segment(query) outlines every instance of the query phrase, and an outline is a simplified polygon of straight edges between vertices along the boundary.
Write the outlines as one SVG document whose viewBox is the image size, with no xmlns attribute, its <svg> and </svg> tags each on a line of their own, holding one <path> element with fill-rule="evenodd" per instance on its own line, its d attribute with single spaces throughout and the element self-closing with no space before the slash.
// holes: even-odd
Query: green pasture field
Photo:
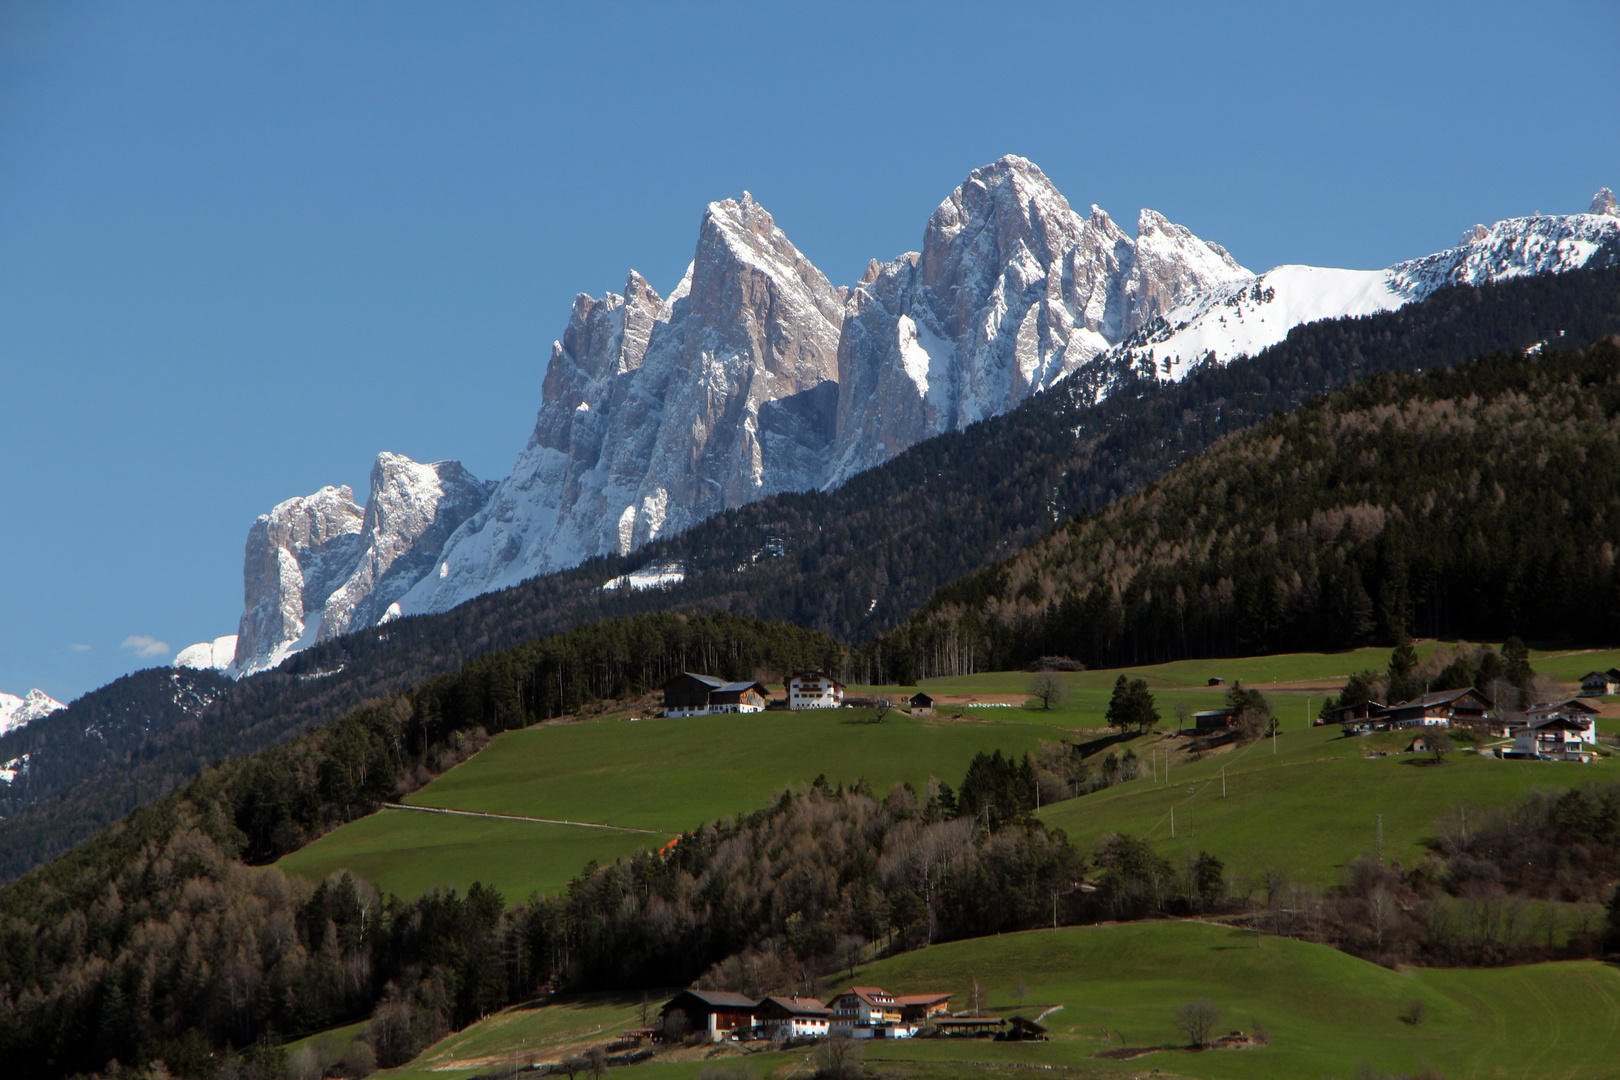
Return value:
<svg viewBox="0 0 1620 1080">
<path fill-rule="evenodd" d="M 623 1030 L 639 1026 L 642 996 L 638 993 L 573 995 L 561 1001 L 543 1006 L 520 1005 L 504 1009 L 480 1022 L 439 1041 L 406 1066 L 373 1074 L 386 1080 L 452 1080 L 495 1071 L 494 1059 L 509 1071 L 515 1054 L 520 1070 L 536 1062 L 553 1061 L 616 1038 Z M 647 994 L 652 1023 L 657 1023 L 657 1010 L 674 990 L 653 990 Z"/>
<path fill-rule="evenodd" d="M 1048 1043 L 1012 1044 L 973 1039 L 924 1039 L 866 1044 L 868 1070 L 894 1068 L 911 1077 L 1006 1075 L 1007 1066 L 1046 1065 L 1062 1076 L 1174 1075 L 1222 1080 L 1236 1078 L 1350 1077 L 1363 1067 L 1410 1075 L 1429 1065 L 1452 1080 L 1598 1079 L 1615 1075 L 1614 1047 L 1620 1044 L 1620 969 L 1588 961 L 1476 970 L 1385 969 L 1330 948 L 1197 922 L 1148 922 L 1001 935 L 930 947 L 860 968 L 851 981 L 899 992 L 950 991 L 953 1011 L 968 1007 L 972 982 L 979 982 L 989 1011 L 1032 1017 L 1059 1005 L 1044 1021 L 1053 1036 Z M 550 1006 L 506 1011 L 440 1043 L 407 1067 L 380 1074 L 388 1080 L 457 1080 L 491 1068 L 445 1069 L 449 1062 L 509 1055 L 518 1046 L 556 1046 L 593 1027 L 610 1034 L 631 1023 L 637 1007 L 630 999 L 595 996 Z M 1223 1010 L 1217 1031 L 1266 1029 L 1269 1046 L 1191 1054 L 1173 1023 L 1177 1008 L 1201 997 Z M 763 1080 L 808 1073 L 802 1052 L 749 1054 L 746 1061 Z M 635 1065 L 631 1076 L 649 1080 L 694 1080 L 703 1061 Z M 1123 1062 L 1096 1059 L 1095 1053 L 1124 1046 L 1154 1052 Z M 1417 1026 L 1400 1019 L 1410 1002 L 1422 1001 L 1428 1016 Z M 1014 988 L 1021 977 L 1028 989 L 1021 1009 Z"/>
<path fill-rule="evenodd" d="M 1000 750 L 1019 758 L 1042 740 L 1061 737 L 1048 726 L 1024 723 L 1024 712 L 977 724 L 891 713 L 879 724 L 869 709 L 842 709 L 539 726 L 500 734 L 484 750 L 409 797 L 409 804 L 652 830 L 652 834 L 389 810 L 345 825 L 279 862 L 286 871 L 317 880 L 342 867 L 361 873 L 387 892 L 413 897 L 437 885 L 493 884 L 513 903 L 535 891 L 556 889 L 575 876 L 588 860 L 611 861 L 718 818 L 762 808 L 789 785 L 806 784 L 823 774 L 834 784 L 864 780 L 880 795 L 902 780 L 923 788 L 932 776 L 957 786 L 976 752 Z"/>
<path fill-rule="evenodd" d="M 908 781 L 921 788 L 931 776 L 958 784 L 976 752 L 998 749 L 1020 756 L 1054 734 L 1045 727 L 1026 723 L 1016 710 L 1002 722 L 964 723 L 892 712 L 879 724 L 867 709 L 840 709 L 546 726 L 503 733 L 486 749 L 410 797 L 411 804 L 628 826 L 673 833 L 691 829 L 711 820 L 764 807 L 787 786 L 825 775 L 832 784 L 864 780 L 881 796 L 896 782 Z"/>
<path fill-rule="evenodd" d="M 521 902 L 535 892 L 550 893 L 566 885 L 591 858 L 605 863 L 649 847 L 660 847 L 675 834 L 655 835 L 530 822 L 385 809 L 339 828 L 278 862 L 283 871 L 317 881 L 338 870 L 347 868 L 373 882 L 384 896 L 391 892 L 409 900 L 441 885 L 464 891 L 476 881 L 495 886 L 509 903 Z"/>
<path fill-rule="evenodd" d="M 1383 816 L 1384 855 L 1410 866 L 1425 853 L 1424 840 L 1437 835 L 1443 817 L 1465 803 L 1480 808 L 1512 802 L 1535 788 L 1562 787 L 1611 778 L 1610 765 L 1497 760 L 1455 751 L 1435 766 L 1430 755 L 1395 753 L 1411 742 L 1413 732 L 1394 732 L 1346 739 L 1336 725 L 1306 729 L 1285 729 L 1274 743 L 1268 739 L 1192 762 L 1182 750 L 1171 750 L 1170 782 L 1165 784 L 1161 765 L 1154 761 L 1156 774 L 1044 808 L 1039 815 L 1049 826 L 1062 828 L 1080 850 L 1091 850 L 1106 833 L 1119 832 L 1153 839 L 1160 852 L 1179 865 L 1186 856 L 1205 850 L 1223 860 L 1229 873 L 1250 879 L 1267 869 L 1281 870 L 1293 882 L 1321 887 L 1338 883 L 1342 866 L 1357 855 L 1375 851 L 1377 815 Z M 1149 738 L 1131 743 L 1144 764 L 1186 740 Z M 1226 797 L 1222 797 L 1221 770 L 1225 770 Z M 1367 758 L 1380 749 L 1390 756 Z"/>
</svg>

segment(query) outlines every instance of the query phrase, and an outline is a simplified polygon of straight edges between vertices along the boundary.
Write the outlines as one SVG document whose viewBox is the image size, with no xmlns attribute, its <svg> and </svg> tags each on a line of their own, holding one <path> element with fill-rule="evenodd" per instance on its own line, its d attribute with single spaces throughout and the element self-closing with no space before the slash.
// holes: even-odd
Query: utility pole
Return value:
<svg viewBox="0 0 1620 1080">
<path fill-rule="evenodd" d="M 1226 785 L 1225 766 L 1223 766 L 1221 771 L 1222 787 L 1222 799 L 1226 799 Z"/>
<path fill-rule="evenodd" d="M 1382 814 L 1381 813 L 1376 816 L 1376 856 L 1381 866 L 1384 863 Z"/>
<path fill-rule="evenodd" d="M 1175 837 L 1175 824 L 1174 805 L 1170 809 L 1170 816 L 1171 834 L 1173 840 Z"/>
</svg>

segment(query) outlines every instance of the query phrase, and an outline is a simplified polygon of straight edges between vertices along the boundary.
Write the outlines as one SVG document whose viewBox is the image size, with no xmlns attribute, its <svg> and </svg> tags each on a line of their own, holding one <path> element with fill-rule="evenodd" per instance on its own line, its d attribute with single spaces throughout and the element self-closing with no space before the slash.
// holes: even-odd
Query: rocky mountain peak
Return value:
<svg viewBox="0 0 1620 1080">
<path fill-rule="evenodd" d="M 373 463 L 367 506 L 358 506 L 348 486 L 327 486 L 309 496 L 287 500 L 256 521 L 247 538 L 244 575 L 245 606 L 230 665 L 243 674 L 275 666 L 290 653 L 310 644 L 384 619 L 390 605 L 431 568 L 446 538 L 486 501 L 489 490 L 455 461 L 422 465 L 401 454 L 382 452 Z M 203 666 L 202 648 L 183 650 L 189 666 Z M 218 648 L 209 648 L 208 659 L 213 660 Z"/>
<path fill-rule="evenodd" d="M 1587 213 L 1599 215 L 1620 216 L 1620 204 L 1611 190 L 1607 187 L 1603 187 L 1594 195 Z"/>
<path fill-rule="evenodd" d="M 66 707 L 36 687 L 20 697 L 0 691 L 0 736 Z"/>
</svg>

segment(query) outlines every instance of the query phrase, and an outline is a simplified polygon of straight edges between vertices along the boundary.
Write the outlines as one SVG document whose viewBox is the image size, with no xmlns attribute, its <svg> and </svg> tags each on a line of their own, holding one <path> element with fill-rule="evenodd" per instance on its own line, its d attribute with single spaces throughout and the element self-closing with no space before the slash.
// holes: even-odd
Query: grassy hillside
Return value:
<svg viewBox="0 0 1620 1080">
<path fill-rule="evenodd" d="M 1061 737 L 1048 725 L 1025 722 L 1033 713 L 1019 711 L 994 722 L 967 723 L 890 713 L 880 724 L 869 709 L 554 724 L 502 733 L 483 751 L 410 797 L 410 804 L 653 830 L 653 834 L 390 810 L 346 825 L 279 862 L 286 871 L 317 879 L 341 867 L 362 872 L 385 890 L 412 897 L 437 884 L 494 883 L 511 902 L 567 882 L 591 858 L 603 863 L 726 815 L 764 807 L 787 785 L 808 783 L 822 773 L 834 784 L 864 780 L 880 795 L 902 780 L 921 788 L 934 776 L 956 786 L 976 753 L 998 749 L 1021 757 L 1041 740 Z"/>
<path fill-rule="evenodd" d="M 1003 1075 L 1008 1064 L 1031 1064 L 1073 1070 L 1070 1075 L 1141 1075 L 1151 1071 L 1210 1079 L 1351 1076 L 1364 1065 L 1388 1072 L 1416 1073 L 1426 1062 L 1452 1080 L 1611 1077 L 1613 1045 L 1620 1036 L 1620 972 L 1608 964 L 1577 962 L 1482 970 L 1389 970 L 1320 946 L 1190 922 L 1161 922 L 1019 933 L 936 946 L 870 965 L 856 972 L 854 981 L 900 991 L 951 990 L 953 1009 L 965 1008 L 975 979 L 984 987 L 992 1011 L 1029 1016 L 1062 1005 L 1047 1021 L 1054 1037 L 1047 1044 L 1008 1044 L 950 1039 L 871 1044 L 867 1054 L 869 1068 L 891 1063 L 913 1076 Z M 594 1030 L 612 1032 L 633 1022 L 635 1000 L 595 996 L 541 1008 L 508 1010 L 431 1048 L 409 1067 L 381 1074 L 389 1080 L 460 1080 L 488 1067 L 522 1043 L 547 1061 Z M 1271 1045 L 1251 1050 L 1187 1053 L 1172 1020 L 1176 1008 L 1201 996 L 1225 1012 L 1219 1030 L 1266 1028 Z M 762 1078 L 785 1077 L 802 1063 L 802 1055 L 757 1054 L 748 1060 Z M 627 1075 L 651 1079 L 697 1076 L 701 1061 L 638 1067 Z M 1128 1062 L 1100 1061 L 1091 1055 L 1123 1046 L 1161 1049 Z M 1404 1023 L 1399 1014 L 1414 1000 L 1423 1002 L 1429 1015 L 1420 1026 Z M 1019 1011 L 1013 986 L 1021 976 L 1029 990 Z"/>
<path fill-rule="evenodd" d="M 1612 778 L 1613 765 L 1499 760 L 1454 752 L 1436 767 L 1428 755 L 1394 753 L 1411 742 L 1411 732 L 1345 739 L 1336 727 L 1287 730 L 1277 738 L 1275 754 L 1270 739 L 1191 763 L 1180 750 L 1171 750 L 1170 783 L 1152 775 L 1049 807 L 1039 815 L 1048 825 L 1062 828 L 1079 848 L 1089 851 L 1104 834 L 1116 831 L 1149 838 L 1177 866 L 1187 852 L 1208 851 L 1226 863 L 1228 872 L 1250 878 L 1269 868 L 1283 871 L 1291 881 L 1322 887 L 1338 883 L 1340 867 L 1356 856 L 1374 851 L 1377 815 L 1384 815 L 1384 856 L 1410 865 L 1424 854 L 1423 840 L 1436 835 L 1442 817 L 1464 802 L 1479 808 L 1511 802 L 1531 790 Z M 1173 746 L 1175 740 L 1141 740 L 1135 742 L 1138 757 Z M 1226 798 L 1221 797 L 1221 769 L 1226 771 Z M 1374 750 L 1392 752 L 1386 757 L 1366 757 Z M 1175 836 L 1171 837 L 1171 808 L 1175 810 Z"/>
<path fill-rule="evenodd" d="M 1395 749 L 1410 739 L 1342 740 L 1337 729 L 1309 726 L 1323 695 L 1351 672 L 1385 665 L 1389 650 L 1367 648 L 1345 652 L 1205 660 L 1061 674 L 1069 693 L 1060 705 L 1047 711 L 1021 704 L 1031 675 L 1013 671 L 924 680 L 919 687 L 941 697 L 1021 702 L 1015 708 L 946 703 L 932 719 L 892 712 L 879 724 L 870 710 L 637 720 L 623 718 L 531 728 L 499 734 L 487 749 L 407 799 L 412 805 L 615 826 L 644 832 L 387 810 L 344 826 L 279 861 L 283 869 L 315 880 L 345 867 L 406 898 L 443 884 L 463 890 L 475 880 L 495 883 L 510 902 L 564 885 L 591 859 L 606 863 L 713 819 L 765 805 L 783 787 L 825 774 L 835 784 L 865 779 L 878 794 L 902 779 L 921 787 L 932 775 L 956 785 L 975 752 L 999 749 L 1021 755 L 1042 740 L 1084 739 L 1099 728 L 1119 670 L 1148 681 L 1169 727 L 1179 700 L 1194 709 L 1218 706 L 1227 688 L 1206 686 L 1210 675 L 1267 687 L 1286 731 L 1273 756 L 1270 743 L 1189 763 L 1172 749 L 1174 787 L 1144 779 L 1051 807 L 1041 815 L 1085 849 L 1110 830 L 1149 835 L 1174 860 L 1187 850 L 1211 850 L 1242 876 L 1277 867 L 1299 882 L 1331 884 L 1344 861 L 1372 847 L 1374 814 L 1384 814 L 1386 853 L 1405 861 L 1417 857 L 1440 816 L 1462 802 L 1483 806 L 1510 801 L 1532 787 L 1601 778 L 1593 767 L 1486 761 L 1458 754 L 1438 768 L 1417 766 L 1409 757 L 1363 760 L 1370 748 Z M 1567 681 L 1620 662 L 1620 651 L 1534 654 L 1536 669 Z M 1180 745 L 1149 735 L 1130 742 L 1140 756 Z M 917 687 L 851 687 L 903 699 Z M 1220 768 L 1228 773 L 1228 799 L 1219 799 Z M 1169 808 L 1177 806 L 1177 837 L 1169 836 Z M 1417 651 L 1425 659 L 1437 644 L 1426 641 Z"/>
</svg>

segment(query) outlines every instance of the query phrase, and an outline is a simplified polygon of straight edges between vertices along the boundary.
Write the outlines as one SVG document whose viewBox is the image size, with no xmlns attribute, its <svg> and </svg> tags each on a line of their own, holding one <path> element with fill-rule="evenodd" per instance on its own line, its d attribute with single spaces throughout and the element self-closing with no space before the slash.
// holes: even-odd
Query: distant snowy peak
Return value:
<svg viewBox="0 0 1620 1080">
<path fill-rule="evenodd" d="M 1466 233 L 1457 247 L 1379 270 L 1365 271 L 1282 265 L 1251 281 L 1192 293 L 1097 361 L 1098 373 L 1087 388 L 1095 397 L 1107 392 L 1109 372 L 1126 365 L 1161 379 L 1177 380 L 1207 357 L 1223 363 L 1281 342 L 1293 327 L 1314 321 L 1393 310 L 1455 284 L 1480 285 L 1522 276 L 1561 273 L 1587 266 L 1595 256 L 1607 262 L 1620 261 L 1620 217 L 1606 188 L 1593 199 L 1594 213 L 1508 219 L 1491 226 L 1477 225 Z"/>
<path fill-rule="evenodd" d="M 577 297 L 564 337 L 552 346 L 535 427 L 509 478 L 447 544 L 443 558 L 399 603 L 403 614 L 446 610 L 469 598 L 606 553 L 626 553 L 665 532 L 681 530 L 713 514 L 774 493 L 818 487 L 824 475 L 838 400 L 837 351 L 846 297 L 794 246 L 765 209 L 747 194 L 709 204 L 703 217 L 693 259 L 682 282 L 664 300 L 633 271 L 623 296 Z"/>
<path fill-rule="evenodd" d="M 383 451 L 374 461 L 366 507 L 355 502 L 351 488 L 328 486 L 309 496 L 286 500 L 254 523 L 246 545 L 244 580 L 245 605 L 231 663 L 221 669 L 235 676 L 273 668 L 288 656 L 316 642 L 382 620 L 391 605 L 433 567 L 449 535 L 486 502 L 490 490 L 455 461 L 420 464 L 403 455 Z M 192 666 L 214 666 L 222 639 L 184 650 Z"/>
<path fill-rule="evenodd" d="M 1603 187 L 1594 195 L 1587 213 L 1595 215 L 1620 216 L 1620 205 L 1611 189 Z"/>
<path fill-rule="evenodd" d="M 181 650 L 176 656 L 172 666 L 176 668 L 185 668 L 201 670 L 213 670 L 228 673 L 233 671 L 238 635 L 233 634 L 219 637 L 211 641 L 194 644 Z"/>
<path fill-rule="evenodd" d="M 21 697 L 0 692 L 0 735 L 16 730 L 31 722 L 66 707 L 39 689 L 32 689 Z"/>
<path fill-rule="evenodd" d="M 840 402 L 837 433 L 828 483 L 834 486 L 927 438 L 1006 411 L 1077 369 L 1190 292 L 1253 279 L 1228 253 L 1151 210 L 1140 211 L 1134 240 L 1096 205 L 1082 218 L 1035 164 L 1009 155 L 972 173 L 930 216 L 921 253 L 909 253 L 888 264 L 873 263 L 849 299 L 839 353 Z"/>
</svg>

